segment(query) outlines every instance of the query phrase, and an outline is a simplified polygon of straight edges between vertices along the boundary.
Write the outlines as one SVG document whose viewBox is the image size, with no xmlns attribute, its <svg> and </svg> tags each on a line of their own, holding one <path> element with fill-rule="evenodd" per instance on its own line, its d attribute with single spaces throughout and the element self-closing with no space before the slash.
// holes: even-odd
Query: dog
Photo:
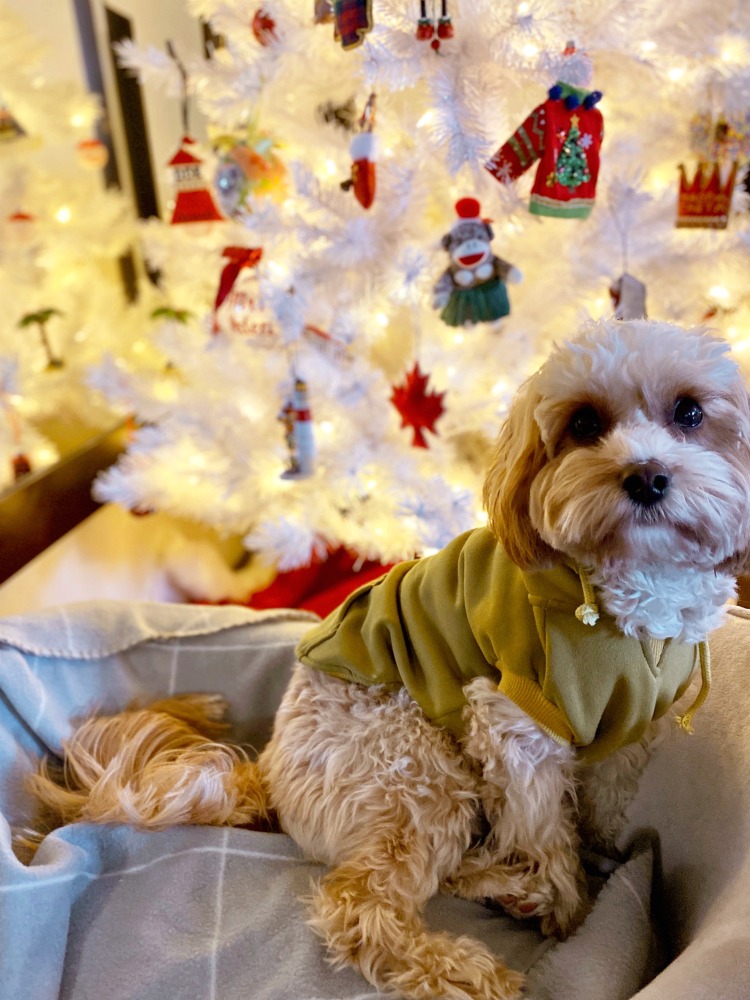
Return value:
<svg viewBox="0 0 750 1000">
<path fill-rule="evenodd" d="M 462 535 L 438 554 L 402 564 L 358 591 L 305 637 L 269 743 L 256 762 L 220 739 L 221 698 L 188 695 L 108 718 L 89 718 L 67 743 L 62 780 L 45 764 L 30 784 L 57 821 L 131 822 L 148 829 L 189 822 L 243 825 L 275 821 L 309 856 L 330 866 L 310 898 L 310 925 L 323 939 L 334 966 L 354 965 L 372 985 L 413 1000 L 511 1000 L 521 995 L 524 979 L 476 940 L 430 931 L 420 916 L 427 899 L 439 891 L 496 904 L 518 919 L 537 919 L 544 934 L 569 935 L 587 910 L 580 857 L 581 826 L 598 842 L 613 845 L 654 725 L 700 676 L 700 691 L 678 720 L 685 730 L 708 692 L 711 674 L 705 637 L 720 623 L 750 545 L 750 409 L 746 389 L 726 344 L 707 332 L 647 320 L 592 322 L 574 339 L 554 348 L 545 364 L 519 389 L 496 445 L 483 491 L 488 524 Z"/>
</svg>

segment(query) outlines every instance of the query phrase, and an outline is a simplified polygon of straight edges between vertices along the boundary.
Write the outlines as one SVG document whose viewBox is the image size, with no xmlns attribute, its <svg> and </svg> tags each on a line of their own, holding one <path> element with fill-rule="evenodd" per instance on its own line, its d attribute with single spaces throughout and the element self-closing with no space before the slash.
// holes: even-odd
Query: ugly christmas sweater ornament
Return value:
<svg viewBox="0 0 750 1000">
<path fill-rule="evenodd" d="M 369 98 L 358 124 L 360 131 L 354 136 L 350 145 L 350 153 L 352 161 L 351 176 L 340 185 L 343 191 L 351 190 L 363 208 L 369 209 L 374 202 L 376 190 L 376 165 L 378 154 L 377 138 L 373 131 L 375 120 L 376 96 L 373 92 Z"/>
<path fill-rule="evenodd" d="M 494 235 L 490 222 L 482 219 L 480 203 L 474 198 L 463 198 L 455 204 L 458 220 L 442 240 L 443 247 L 449 254 L 450 264 L 434 288 L 433 306 L 442 310 L 440 316 L 447 325 L 456 327 L 495 321 L 511 313 L 505 281 L 520 281 L 520 273 L 508 262 L 492 254 L 491 241 Z"/>
<path fill-rule="evenodd" d="M 536 108 L 484 166 L 500 183 L 507 183 L 522 175 L 534 162 L 539 161 L 528 210 L 535 215 L 567 218 L 588 218 L 594 204 L 599 167 L 600 150 L 603 137 L 603 116 L 596 106 L 603 95 L 598 91 L 587 91 L 559 80 L 549 91 L 547 100 Z"/>
<path fill-rule="evenodd" d="M 373 28 L 372 7 L 372 0 L 333 0 L 333 14 L 335 25 L 335 39 L 340 42 L 343 48 L 347 50 L 357 47 L 364 41 L 364 36 Z"/>
</svg>

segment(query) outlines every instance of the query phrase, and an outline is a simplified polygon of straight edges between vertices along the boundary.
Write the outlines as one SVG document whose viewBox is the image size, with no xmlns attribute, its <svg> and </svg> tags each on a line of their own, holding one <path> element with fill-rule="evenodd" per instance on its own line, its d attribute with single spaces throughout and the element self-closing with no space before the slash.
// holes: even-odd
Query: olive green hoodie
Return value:
<svg viewBox="0 0 750 1000">
<path fill-rule="evenodd" d="M 462 534 L 434 556 L 399 564 L 383 577 L 358 589 L 334 612 L 304 635 L 296 652 L 302 663 L 348 681 L 394 689 L 404 686 L 429 718 L 460 738 L 464 732 L 465 685 L 478 676 L 486 677 L 560 743 L 575 745 L 586 760 L 597 760 L 619 747 L 638 740 L 650 722 L 664 714 L 686 688 L 696 663 L 698 646 L 669 639 L 663 641 L 625 637 L 609 615 L 581 615 L 581 604 L 592 596 L 584 576 L 565 564 L 545 571 L 524 572 L 511 562 L 491 532 L 483 528 Z"/>
</svg>

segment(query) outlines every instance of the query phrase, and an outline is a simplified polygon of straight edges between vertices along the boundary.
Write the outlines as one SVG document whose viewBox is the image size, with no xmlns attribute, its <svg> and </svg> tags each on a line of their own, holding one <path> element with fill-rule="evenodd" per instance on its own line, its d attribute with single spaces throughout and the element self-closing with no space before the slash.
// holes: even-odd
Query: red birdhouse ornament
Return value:
<svg viewBox="0 0 750 1000">
<path fill-rule="evenodd" d="M 202 160 L 190 149 L 195 146 L 195 141 L 185 134 L 178 150 L 168 164 L 174 171 L 176 197 L 170 224 L 177 224 L 197 222 L 221 221 L 222 217 L 204 180 L 201 171 Z"/>
</svg>

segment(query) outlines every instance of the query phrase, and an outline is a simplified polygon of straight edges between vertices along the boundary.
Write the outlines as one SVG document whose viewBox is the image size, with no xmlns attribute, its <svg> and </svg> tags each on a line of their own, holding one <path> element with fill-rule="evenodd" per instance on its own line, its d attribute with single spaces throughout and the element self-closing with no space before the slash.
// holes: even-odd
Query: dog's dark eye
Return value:
<svg viewBox="0 0 750 1000">
<path fill-rule="evenodd" d="M 675 424 L 681 427 L 688 428 L 694 428 L 699 426 L 703 419 L 703 410 L 694 398 L 686 396 L 678 398 L 675 404 L 673 419 Z"/>
<path fill-rule="evenodd" d="M 582 442 L 591 441 L 599 437 L 602 431 L 602 421 L 594 406 L 586 405 L 575 411 L 568 422 L 568 431 L 575 440 Z"/>
</svg>

